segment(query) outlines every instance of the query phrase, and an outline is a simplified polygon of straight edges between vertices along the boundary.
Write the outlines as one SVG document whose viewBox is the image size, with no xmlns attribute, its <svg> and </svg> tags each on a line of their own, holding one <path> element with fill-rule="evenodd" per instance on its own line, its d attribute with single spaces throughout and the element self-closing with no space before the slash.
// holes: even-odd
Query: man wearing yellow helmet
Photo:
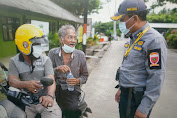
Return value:
<svg viewBox="0 0 177 118">
<path fill-rule="evenodd" d="M 9 85 L 16 88 L 26 90 L 26 89 L 36 95 L 41 94 L 38 90 L 44 88 L 39 84 L 40 82 L 39 81 L 42 77 L 47 76 L 53 79 L 54 83 L 50 86 L 49 86 L 41 92 L 45 93 L 39 100 L 41 104 L 33 105 L 32 104 L 29 108 L 28 105 L 25 109 L 28 118 L 34 118 L 38 112 L 39 113 L 41 114 L 42 118 L 61 118 L 61 111 L 55 100 L 54 95 L 56 87 L 55 85 L 54 74 L 53 70 L 52 63 L 49 57 L 42 55 L 42 52 L 49 50 L 48 45 L 48 41 L 45 37 L 42 31 L 37 27 L 33 25 L 29 24 L 24 24 L 18 28 L 15 34 L 15 42 L 20 52 L 20 53 L 10 59 L 9 64 L 9 73 L 8 77 L 9 81 Z M 52 106 L 50 107 L 46 108 L 48 107 L 46 106 Z"/>
</svg>

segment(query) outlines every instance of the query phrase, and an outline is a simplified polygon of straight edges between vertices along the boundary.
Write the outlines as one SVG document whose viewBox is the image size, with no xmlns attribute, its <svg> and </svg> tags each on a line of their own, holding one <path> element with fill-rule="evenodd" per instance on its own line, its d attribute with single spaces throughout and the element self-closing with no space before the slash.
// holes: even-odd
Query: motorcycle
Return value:
<svg viewBox="0 0 177 118">
<path fill-rule="evenodd" d="M 39 104 L 39 98 L 44 95 L 42 94 L 38 94 L 36 95 L 30 92 L 29 92 L 12 87 L 9 87 L 8 82 L 8 78 L 7 76 L 8 70 L 0 61 L 0 66 L 4 74 L 4 78 L 0 83 L 0 92 L 6 95 L 7 99 L 0 101 L 0 118 L 26 118 L 25 107 L 26 106 L 30 106 L 32 104 Z M 53 84 L 53 79 L 48 77 L 42 77 L 40 80 L 40 84 L 42 85 L 44 89 L 49 86 Z M 40 117 L 39 113 L 37 116 L 38 117 Z M 42 91 L 43 89 L 39 90 L 37 91 Z"/>
<path fill-rule="evenodd" d="M 81 111 L 81 115 L 80 118 L 87 117 L 88 117 L 87 112 L 92 113 L 92 111 L 88 106 L 86 102 L 84 100 L 85 96 L 85 92 L 81 89 L 80 93 L 81 91 L 81 94 L 79 100 L 78 107 L 79 105 L 79 110 Z"/>
<path fill-rule="evenodd" d="M 4 76 L 3 82 L 2 80 L 0 83 L 0 92 L 7 96 L 7 99 L 0 101 L 0 118 L 26 118 L 25 107 L 25 106 L 29 106 L 32 104 L 39 104 L 39 98 L 43 95 L 41 94 L 37 95 L 37 96 L 32 93 L 24 91 L 25 90 L 20 90 L 16 88 L 12 87 L 9 87 L 8 82 L 8 78 L 7 76 L 8 70 L 0 61 L 0 66 L 3 72 Z M 78 106 L 79 106 L 79 110 L 81 111 L 81 115 L 80 118 L 87 117 L 88 117 L 87 112 L 92 113 L 91 109 L 89 108 L 87 104 L 84 100 L 85 96 L 85 92 L 82 90 L 79 92 L 81 93 Z M 49 86 L 53 84 L 53 79 L 52 79 L 48 77 L 42 77 L 40 81 L 41 85 L 43 85 L 44 88 Z M 36 114 L 38 115 L 34 118 L 39 118 L 41 117 L 40 114 Z"/>
</svg>

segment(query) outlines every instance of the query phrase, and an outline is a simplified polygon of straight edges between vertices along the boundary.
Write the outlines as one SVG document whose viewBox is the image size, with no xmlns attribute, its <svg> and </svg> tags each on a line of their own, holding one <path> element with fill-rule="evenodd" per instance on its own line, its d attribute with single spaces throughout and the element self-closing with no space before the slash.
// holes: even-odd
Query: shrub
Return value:
<svg viewBox="0 0 177 118">
<path fill-rule="evenodd" d="M 49 33 L 48 40 L 49 38 L 49 50 L 53 48 L 55 48 L 61 46 L 61 44 L 59 40 L 58 35 L 57 33 L 51 34 L 53 33 Z"/>
<path fill-rule="evenodd" d="M 79 50 L 83 50 L 82 43 L 81 41 L 81 43 L 77 43 L 75 48 Z"/>
<path fill-rule="evenodd" d="M 166 33 L 165 38 L 169 47 L 172 48 L 173 48 L 177 49 L 177 30 L 173 30 L 173 32 L 170 28 L 169 31 Z"/>
<path fill-rule="evenodd" d="M 91 47 L 92 46 L 97 45 L 100 39 L 100 37 L 95 34 L 94 37 L 95 38 L 89 37 L 88 36 L 87 43 L 87 47 Z"/>
</svg>

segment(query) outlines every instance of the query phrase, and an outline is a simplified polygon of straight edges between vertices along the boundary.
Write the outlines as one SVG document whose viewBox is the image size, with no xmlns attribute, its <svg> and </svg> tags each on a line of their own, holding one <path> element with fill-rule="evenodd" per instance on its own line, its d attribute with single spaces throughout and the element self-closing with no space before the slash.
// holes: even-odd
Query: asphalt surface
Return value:
<svg viewBox="0 0 177 118">
<path fill-rule="evenodd" d="M 89 118 L 119 118 L 118 105 L 115 101 L 114 98 L 115 92 L 116 94 L 117 89 L 114 88 L 117 83 L 115 80 L 115 76 L 117 68 L 119 67 L 122 61 L 122 57 L 123 53 L 125 40 L 121 40 L 119 41 L 112 41 L 110 48 L 109 48 L 100 61 L 95 67 L 90 74 L 90 75 L 86 84 L 82 87 L 86 94 L 86 98 L 85 99 L 88 105 L 92 110 L 93 114 L 88 114 Z M 166 80 L 165 80 L 161 95 L 158 101 L 155 105 L 152 111 L 150 118 L 177 118 L 177 70 L 176 72 L 177 66 L 177 54 L 176 50 L 168 49 L 167 69 L 166 74 Z"/>
</svg>

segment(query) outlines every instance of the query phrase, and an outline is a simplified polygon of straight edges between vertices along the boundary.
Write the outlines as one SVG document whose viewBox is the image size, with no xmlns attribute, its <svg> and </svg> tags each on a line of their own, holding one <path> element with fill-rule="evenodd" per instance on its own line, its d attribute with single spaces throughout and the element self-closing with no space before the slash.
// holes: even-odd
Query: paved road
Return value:
<svg viewBox="0 0 177 118">
<path fill-rule="evenodd" d="M 119 118 L 118 113 L 118 105 L 115 101 L 114 98 L 115 92 L 116 94 L 117 89 L 113 88 L 115 87 L 117 83 L 115 80 L 115 76 L 117 68 L 120 66 L 122 60 L 123 50 L 123 46 L 125 42 L 126 41 L 113 41 L 111 45 L 98 64 L 95 68 L 91 73 L 88 79 L 87 83 L 83 88 L 86 93 L 86 101 L 93 112 L 92 114 L 89 114 L 89 118 Z"/>
<path fill-rule="evenodd" d="M 118 105 L 114 100 L 114 96 L 117 90 L 113 87 L 118 83 L 114 80 L 115 76 L 116 70 L 120 65 L 122 61 L 123 50 L 123 46 L 125 42 L 126 41 L 113 41 L 110 47 L 98 64 L 91 73 L 88 79 L 87 84 L 83 86 L 83 88 L 86 93 L 86 101 L 93 112 L 92 114 L 89 114 L 89 118 L 119 118 L 118 111 Z M 177 66 L 177 53 L 173 50 L 168 50 L 168 54 L 167 71 L 166 78 L 161 96 L 156 104 L 153 109 L 151 116 L 151 118 L 177 118 L 177 70 L 176 72 Z"/>
</svg>

